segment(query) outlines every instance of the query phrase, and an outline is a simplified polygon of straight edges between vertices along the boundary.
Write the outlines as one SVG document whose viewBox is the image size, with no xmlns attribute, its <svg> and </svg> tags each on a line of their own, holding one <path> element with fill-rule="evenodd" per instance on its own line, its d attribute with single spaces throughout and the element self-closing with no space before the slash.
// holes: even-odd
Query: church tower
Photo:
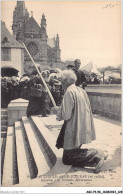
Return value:
<svg viewBox="0 0 123 194">
<path fill-rule="evenodd" d="M 25 7 L 25 2 L 23 1 L 17 1 L 17 4 L 13 13 L 13 26 L 12 24 L 13 35 L 16 35 L 16 39 L 19 41 L 21 41 L 22 40 L 24 36 L 23 37 L 24 31 L 24 26 L 25 22 L 29 19 L 29 14 L 26 8 Z"/>
<path fill-rule="evenodd" d="M 13 13 L 13 23 L 12 27 L 13 33 L 16 37 L 16 40 L 20 42 L 21 43 L 23 42 L 27 48 L 29 52 L 33 58 L 34 61 L 40 65 L 40 69 L 45 69 L 46 67 L 49 68 L 49 66 L 56 67 L 60 67 L 61 63 L 61 52 L 59 44 L 59 35 L 57 34 L 56 38 L 48 38 L 47 31 L 46 26 L 47 28 L 47 22 L 44 13 L 42 14 L 41 21 L 40 25 L 38 24 L 33 16 L 33 11 L 31 11 L 31 16 L 29 16 L 29 14 L 25 6 L 27 2 L 23 1 L 17 1 L 16 6 Z M 24 72 L 27 73 L 31 73 L 34 68 L 35 68 L 28 54 L 24 48 Z"/>
<path fill-rule="evenodd" d="M 46 24 L 47 26 L 46 21 L 46 19 L 44 13 L 43 13 L 41 21 L 41 30 L 40 30 L 41 44 L 40 53 L 41 61 L 44 62 L 44 66 L 47 62 L 47 38 L 48 38 L 46 30 Z"/>
<path fill-rule="evenodd" d="M 55 56 L 56 62 L 57 62 L 61 61 L 60 56 L 61 51 L 59 45 L 59 35 L 57 34 L 55 42 Z"/>
</svg>

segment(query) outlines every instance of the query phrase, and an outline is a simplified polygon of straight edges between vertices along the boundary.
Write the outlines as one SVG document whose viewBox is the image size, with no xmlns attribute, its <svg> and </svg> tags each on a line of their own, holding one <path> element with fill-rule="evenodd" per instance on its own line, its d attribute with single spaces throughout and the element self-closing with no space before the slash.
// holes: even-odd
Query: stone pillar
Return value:
<svg viewBox="0 0 123 194">
<path fill-rule="evenodd" d="M 10 126 L 14 125 L 15 121 L 17 121 L 21 120 L 22 116 L 26 116 L 26 112 L 28 104 L 29 101 L 24 99 L 18 98 L 20 99 L 13 100 L 9 103 L 8 108 L 8 126 Z"/>
</svg>

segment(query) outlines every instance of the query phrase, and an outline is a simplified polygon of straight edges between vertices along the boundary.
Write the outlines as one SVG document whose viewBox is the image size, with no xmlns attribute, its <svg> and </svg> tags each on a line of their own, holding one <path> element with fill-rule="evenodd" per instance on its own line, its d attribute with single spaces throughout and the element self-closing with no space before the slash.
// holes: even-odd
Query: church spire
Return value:
<svg viewBox="0 0 123 194">
<path fill-rule="evenodd" d="M 61 52 L 59 45 L 59 35 L 57 34 L 55 42 L 55 56 L 56 62 L 62 61 L 61 60 L 60 54 Z"/>
<path fill-rule="evenodd" d="M 17 1 L 17 10 L 21 15 L 22 17 L 25 16 L 25 2 L 23 1 Z"/>
<path fill-rule="evenodd" d="M 12 26 L 13 34 L 16 35 L 16 39 L 19 40 L 23 33 L 23 28 L 25 23 L 29 18 L 29 14 L 26 8 L 25 7 L 25 1 L 17 1 L 17 3 L 15 9 L 13 13 L 13 24 Z"/>
<path fill-rule="evenodd" d="M 31 11 L 31 17 L 33 17 L 33 11 Z"/>
<path fill-rule="evenodd" d="M 46 27 L 47 23 L 46 25 L 46 19 L 44 13 L 43 13 L 41 21 L 41 28 L 40 35 L 41 33 L 41 38 L 47 40 L 47 36 Z"/>
<path fill-rule="evenodd" d="M 56 40 L 56 45 L 55 43 L 56 48 L 59 48 L 59 35 L 57 33 Z"/>
<path fill-rule="evenodd" d="M 46 33 L 46 21 L 44 13 L 43 13 L 41 21 L 41 31 L 42 33 Z"/>
</svg>

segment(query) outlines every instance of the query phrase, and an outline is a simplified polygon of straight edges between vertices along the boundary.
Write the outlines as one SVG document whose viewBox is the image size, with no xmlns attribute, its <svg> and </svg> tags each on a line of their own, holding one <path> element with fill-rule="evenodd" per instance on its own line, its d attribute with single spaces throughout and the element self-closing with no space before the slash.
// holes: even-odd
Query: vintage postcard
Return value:
<svg viewBox="0 0 123 194">
<path fill-rule="evenodd" d="M 1 3 L 1 192 L 6 193 L 12 192 L 23 193 L 37 193 L 46 192 L 96 193 L 106 193 L 109 191 L 113 193 L 122 193 L 122 129 L 121 116 L 122 82 L 121 41 L 121 1 L 42 1 L 8 1 L 2 0 Z"/>
</svg>

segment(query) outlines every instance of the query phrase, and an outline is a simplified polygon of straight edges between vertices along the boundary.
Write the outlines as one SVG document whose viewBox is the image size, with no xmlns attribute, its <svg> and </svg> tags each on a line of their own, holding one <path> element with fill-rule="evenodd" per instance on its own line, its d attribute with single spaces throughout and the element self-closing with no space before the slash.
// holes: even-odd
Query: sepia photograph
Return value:
<svg viewBox="0 0 123 194">
<path fill-rule="evenodd" d="M 41 193 L 42 189 L 47 188 L 49 192 L 53 188 L 72 188 L 76 187 L 87 193 L 105 193 L 112 188 L 112 191 L 122 193 L 122 123 L 121 112 L 122 90 L 121 29 L 121 1 L 52 1 L 39 0 L 39 1 L 30 0 L 22 1 L 9 1 L 1 0 L 1 139 L 1 191 L 4 193 L 15 191 L 25 194 L 28 187 L 30 193 Z"/>
</svg>

